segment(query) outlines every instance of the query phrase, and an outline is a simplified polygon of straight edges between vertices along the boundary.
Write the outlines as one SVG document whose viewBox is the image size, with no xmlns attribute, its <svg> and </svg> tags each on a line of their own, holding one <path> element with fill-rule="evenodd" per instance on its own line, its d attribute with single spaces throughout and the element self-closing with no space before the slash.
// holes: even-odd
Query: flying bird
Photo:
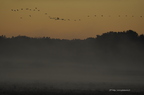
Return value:
<svg viewBox="0 0 144 95">
<path fill-rule="evenodd" d="M 56 20 L 59 20 L 61 18 L 57 17 Z"/>
</svg>

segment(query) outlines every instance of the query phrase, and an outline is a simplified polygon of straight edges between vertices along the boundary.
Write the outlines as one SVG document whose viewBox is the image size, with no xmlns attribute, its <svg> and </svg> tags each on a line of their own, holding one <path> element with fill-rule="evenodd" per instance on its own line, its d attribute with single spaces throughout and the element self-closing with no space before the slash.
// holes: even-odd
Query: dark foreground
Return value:
<svg viewBox="0 0 144 95">
<path fill-rule="evenodd" d="M 82 89 L 61 89 L 50 87 L 37 87 L 39 86 L 31 87 L 25 87 L 13 85 L 9 86 L 4 85 L 6 86 L 1 87 L 3 86 L 0 86 L 0 95 L 144 95 L 144 91 L 117 91 L 101 90 L 88 90 L 84 89 L 86 90 Z"/>
<path fill-rule="evenodd" d="M 11 89 L 7 90 L 9 89 L 5 90 L 1 89 L 0 91 L 0 95 L 144 95 L 144 92 L 111 92 L 107 91 L 91 90 L 69 90 L 55 89 L 51 90 L 39 89 L 31 89 L 19 90 Z"/>
</svg>

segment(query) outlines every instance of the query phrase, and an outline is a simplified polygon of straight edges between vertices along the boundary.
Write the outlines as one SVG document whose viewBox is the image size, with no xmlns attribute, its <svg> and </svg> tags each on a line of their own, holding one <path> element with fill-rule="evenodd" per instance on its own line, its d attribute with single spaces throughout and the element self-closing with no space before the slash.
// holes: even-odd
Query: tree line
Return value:
<svg viewBox="0 0 144 95">
<path fill-rule="evenodd" d="M 69 39 L 54 39 L 49 37 L 35 38 L 24 36 L 19 36 L 8 38 L 4 35 L 0 36 L 0 48 L 1 52 L 0 57 L 3 58 L 24 58 L 34 60 L 47 60 L 50 62 L 56 61 L 57 62 L 61 61 L 65 61 L 83 63 L 107 63 L 105 62 L 112 63 L 118 63 L 116 62 L 125 63 L 144 63 L 143 58 L 144 60 L 144 36 L 143 34 L 139 35 L 135 31 L 131 30 L 126 30 L 128 31 L 119 32 L 115 32 L 111 31 L 111 32 L 104 33 L 101 35 L 96 35 L 96 37 L 95 38 L 91 37 L 88 38 L 83 40 L 79 39 L 67 40 Z"/>
</svg>

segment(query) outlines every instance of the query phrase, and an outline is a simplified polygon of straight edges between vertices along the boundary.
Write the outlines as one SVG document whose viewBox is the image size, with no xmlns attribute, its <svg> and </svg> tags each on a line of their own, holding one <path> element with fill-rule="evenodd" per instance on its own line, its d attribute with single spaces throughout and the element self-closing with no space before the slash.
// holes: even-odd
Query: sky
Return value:
<svg viewBox="0 0 144 95">
<path fill-rule="evenodd" d="M 100 35 L 103 33 L 111 31 L 125 31 L 130 29 L 135 31 L 139 34 L 143 34 L 144 32 L 144 13 L 143 9 L 144 9 L 143 3 L 144 5 L 144 0 L 0 0 L 0 35 L 5 35 L 8 37 L 22 35 L 33 37 L 47 37 L 65 39 L 84 39 L 90 37 L 96 37 L 96 35 Z"/>
</svg>

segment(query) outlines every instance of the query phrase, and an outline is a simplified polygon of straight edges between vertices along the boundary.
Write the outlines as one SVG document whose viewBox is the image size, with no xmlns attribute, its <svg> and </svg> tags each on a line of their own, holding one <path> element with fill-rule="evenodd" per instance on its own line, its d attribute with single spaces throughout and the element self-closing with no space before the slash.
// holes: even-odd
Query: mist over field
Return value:
<svg viewBox="0 0 144 95">
<path fill-rule="evenodd" d="M 110 89 L 110 87 L 124 88 L 135 88 L 139 89 L 139 87 L 143 87 L 144 83 L 144 55 L 143 57 L 144 51 L 144 35 L 138 35 L 135 31 L 130 30 L 122 32 L 111 32 L 105 33 L 101 35 L 98 35 L 94 38 L 88 38 L 83 40 L 77 39 L 70 40 L 62 39 L 51 39 L 50 37 L 36 38 L 31 38 L 24 36 L 19 36 L 10 38 L 6 38 L 4 35 L 0 36 L 0 82 L 3 83 L 40 83 L 50 85 L 53 87 L 63 88 L 94 89 Z"/>
</svg>

